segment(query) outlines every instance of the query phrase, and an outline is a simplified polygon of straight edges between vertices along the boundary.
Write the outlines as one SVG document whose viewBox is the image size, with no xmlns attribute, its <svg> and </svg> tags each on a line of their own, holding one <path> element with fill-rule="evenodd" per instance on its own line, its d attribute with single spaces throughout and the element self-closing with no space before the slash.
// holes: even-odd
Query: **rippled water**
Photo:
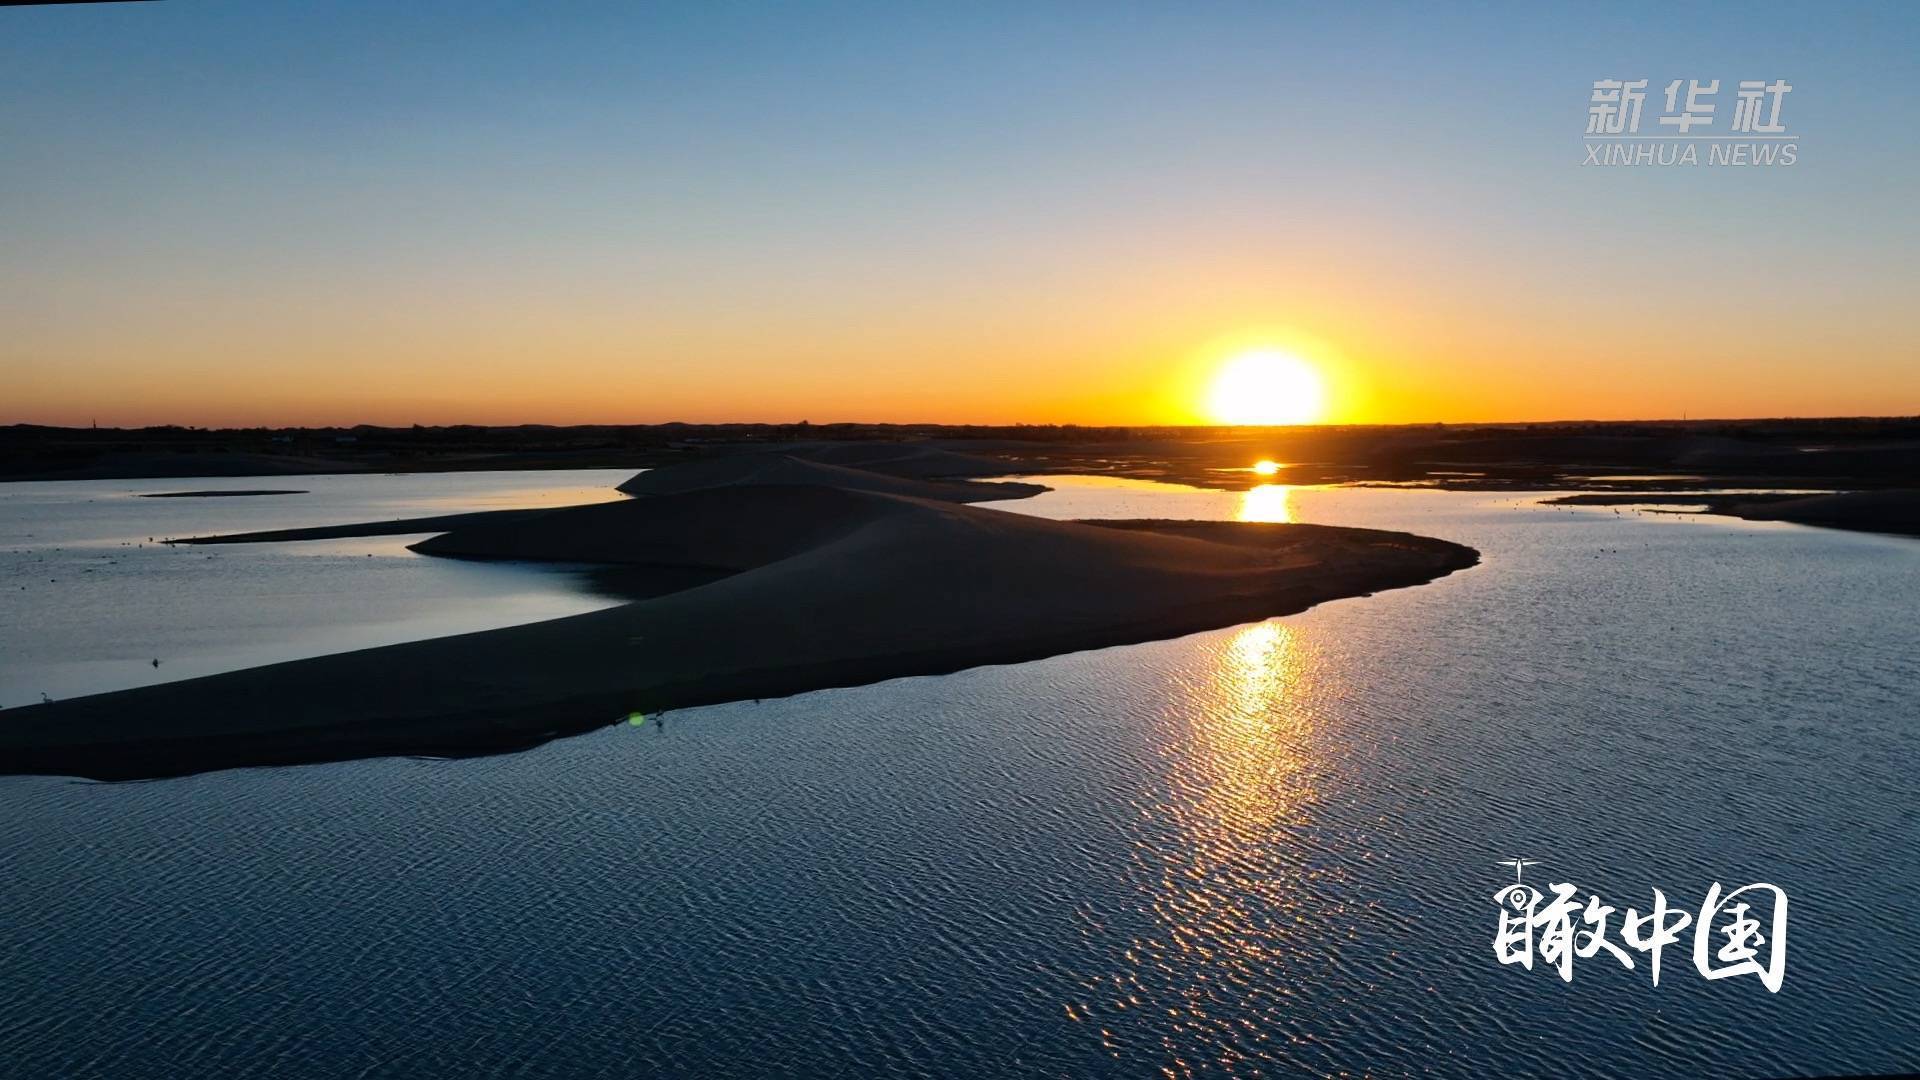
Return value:
<svg viewBox="0 0 1920 1080">
<path fill-rule="evenodd" d="M 29 778 L 0 781 L 10 826 L 0 838 L 0 1058 L 24 1075 L 944 1075 L 1443 1075 L 1765 1076 L 1910 1068 L 1920 1061 L 1916 784 L 1920 679 L 1911 633 L 1920 590 L 1920 542 L 1782 526 L 1537 507 L 1524 497 L 1414 491 L 1276 490 L 1244 495 L 1071 483 L 1018 509 L 1061 516 L 1277 517 L 1409 529 L 1478 546 L 1484 564 L 1434 584 L 1176 640 L 668 715 L 662 728 L 620 726 L 510 757 L 454 762 L 384 760 L 111 786 Z M 1788 979 L 1778 995 L 1751 979 L 1702 980 L 1683 945 L 1668 952 L 1660 986 L 1601 957 L 1577 962 L 1573 982 L 1493 961 L 1494 894 L 1515 854 L 1541 861 L 1528 872 L 1644 909 L 1655 886 L 1686 908 L 1714 881 L 1781 883 L 1792 897 Z"/>
</svg>

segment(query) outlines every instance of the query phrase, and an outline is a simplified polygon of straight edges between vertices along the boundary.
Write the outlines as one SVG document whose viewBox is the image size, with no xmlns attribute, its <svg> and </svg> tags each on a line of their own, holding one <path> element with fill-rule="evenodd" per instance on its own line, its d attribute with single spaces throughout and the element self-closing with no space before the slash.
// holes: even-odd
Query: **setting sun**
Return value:
<svg viewBox="0 0 1920 1080">
<path fill-rule="evenodd" d="M 1323 418 L 1326 404 L 1323 380 L 1313 366 L 1293 354 L 1273 349 L 1259 349 L 1241 353 L 1230 360 L 1215 377 L 1209 395 L 1209 413 L 1217 422 L 1234 425 L 1286 425 L 1315 423 Z"/>
</svg>

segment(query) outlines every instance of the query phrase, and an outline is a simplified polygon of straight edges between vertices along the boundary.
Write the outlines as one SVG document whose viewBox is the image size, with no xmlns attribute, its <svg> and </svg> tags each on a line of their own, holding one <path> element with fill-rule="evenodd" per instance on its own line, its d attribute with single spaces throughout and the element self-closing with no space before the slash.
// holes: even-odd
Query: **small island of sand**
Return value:
<svg viewBox="0 0 1920 1080">
<path fill-rule="evenodd" d="M 1655 511 L 1667 513 L 1704 512 L 1758 521 L 1774 521 L 1845 530 L 1920 536 L 1920 489 L 1892 489 L 1815 493 L 1744 492 L 1740 493 L 1698 492 L 1667 494 L 1620 493 L 1579 493 L 1546 500 L 1550 505 L 1682 507 Z"/>
<path fill-rule="evenodd" d="M 1401 533 L 1319 526 L 1197 521 L 1061 522 L 965 504 L 1044 490 L 913 475 L 915 464 L 868 460 L 869 468 L 788 456 L 658 469 L 622 485 L 637 497 L 602 504 L 211 538 L 199 542 L 238 542 L 440 531 L 414 548 L 438 556 L 589 563 L 619 569 L 634 599 L 617 607 L 539 623 L 370 649 L 11 710 L 0 727 L 0 771 L 131 780 L 238 766 L 288 764 L 396 754 L 466 755 L 519 749 L 659 709 L 783 695 L 1176 636 L 1298 611 L 1327 600 L 1424 583 L 1476 563 L 1470 547 Z"/>
</svg>

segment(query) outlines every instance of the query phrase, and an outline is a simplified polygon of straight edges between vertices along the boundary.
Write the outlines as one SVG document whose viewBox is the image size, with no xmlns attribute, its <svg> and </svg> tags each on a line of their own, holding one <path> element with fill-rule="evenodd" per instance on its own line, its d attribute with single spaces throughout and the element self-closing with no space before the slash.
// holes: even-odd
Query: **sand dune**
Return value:
<svg viewBox="0 0 1920 1080">
<path fill-rule="evenodd" d="M 790 558 L 824 546 L 867 524 L 877 507 L 937 505 L 936 500 L 914 500 L 899 504 L 863 498 L 867 493 L 829 487 L 794 485 L 730 485 L 676 494 L 558 509 L 531 516 L 483 518 L 411 546 L 422 553 L 473 558 L 537 560 L 630 565 L 685 566 L 740 572 Z"/>
<path fill-rule="evenodd" d="M 846 441 L 821 440 L 757 446 L 755 452 L 778 453 L 815 462 L 908 478 L 927 479 L 979 478 L 1005 475 L 1011 471 L 1009 463 L 1000 459 L 955 451 L 923 442 L 886 440 Z"/>
<path fill-rule="evenodd" d="M 638 497 L 653 497 L 735 486 L 807 486 L 871 492 L 964 503 L 1028 498 L 1048 490 L 1042 484 L 949 482 L 895 476 L 865 469 L 817 462 L 782 453 L 743 453 L 693 460 L 637 474 L 616 489 Z M 472 526 L 537 519 L 550 514 L 586 508 L 541 508 L 470 512 L 417 518 L 171 538 L 167 542 L 197 545 L 304 541 L 439 532 Z M 916 463 L 915 467 L 978 468 L 979 463 L 962 455 L 921 450 L 901 455 L 893 444 L 881 444 L 868 454 L 885 464 L 895 457 Z M 605 554 L 608 544 L 588 531 L 580 531 L 578 541 L 570 545 L 559 540 L 572 525 L 541 529 L 554 551 L 577 546 L 583 553 L 574 556 L 550 555 L 543 558 L 632 563 L 632 559 L 601 559 L 588 551 Z M 480 553 L 455 551 L 450 545 L 416 548 L 444 555 L 476 555 Z M 727 536 L 709 530 L 700 541 L 720 546 L 732 542 Z M 601 506 L 598 513 L 611 514 L 610 520 L 631 521 Z M 688 559 L 683 565 L 708 565 L 699 559 Z M 655 512 L 668 513 L 667 504 L 655 504 Z M 637 526 L 628 526 L 631 536 L 643 535 Z"/>
<path fill-rule="evenodd" d="M 785 694 L 1173 636 L 1300 610 L 1324 600 L 1421 583 L 1473 564 L 1476 553 L 1459 545 L 1397 533 L 1322 527 L 1199 522 L 1067 523 L 927 499 L 830 487 L 730 485 L 687 493 L 514 516 L 488 515 L 417 546 L 424 551 L 473 557 L 586 560 L 642 567 L 703 567 L 726 576 L 663 596 L 553 621 L 299 661 L 8 711 L 0 725 L 0 771 L 124 778 L 162 776 L 230 766 L 305 762 L 399 753 L 466 754 L 517 748 L 609 723 L 631 712 Z"/>
<path fill-rule="evenodd" d="M 881 447 L 892 452 L 854 455 L 859 465 L 826 462 L 793 453 L 743 453 L 696 460 L 641 473 L 618 486 L 620 491 L 637 496 L 664 495 L 726 485 L 809 485 L 878 492 L 963 503 L 1021 498 L 1045 492 L 1044 486 L 1027 484 L 954 482 L 929 479 L 922 470 L 949 468 L 976 470 L 987 467 L 964 456 L 922 449 L 904 454 L 892 443 Z M 909 471 L 900 475 L 886 470 L 905 466 Z"/>
</svg>

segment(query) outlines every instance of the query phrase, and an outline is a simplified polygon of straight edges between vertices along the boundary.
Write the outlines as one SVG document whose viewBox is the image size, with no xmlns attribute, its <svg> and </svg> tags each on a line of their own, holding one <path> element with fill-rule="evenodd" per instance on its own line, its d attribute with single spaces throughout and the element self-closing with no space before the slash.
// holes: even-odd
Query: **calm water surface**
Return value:
<svg viewBox="0 0 1920 1080">
<path fill-rule="evenodd" d="M 1542 507 L 1515 495 L 1268 488 L 1248 495 L 1059 480 L 1061 490 L 1008 508 L 1056 516 L 1250 517 L 1402 528 L 1480 547 L 1482 566 L 1433 584 L 1191 637 L 964 673 L 668 714 L 663 729 L 620 726 L 509 757 L 453 762 L 390 759 L 111 786 L 31 777 L 0 780 L 9 826 L 0 837 L 0 1060 L 22 1076 L 810 1075 L 1071 1076 L 1429 1075 L 1768 1076 L 1910 1068 L 1920 1065 L 1918 799 L 1920 542 L 1771 525 Z M 1779 882 L 1792 897 L 1788 980 L 1776 995 L 1751 978 L 1706 982 L 1683 945 L 1668 952 L 1659 986 L 1603 957 L 1577 962 L 1573 981 L 1494 963 L 1495 893 L 1514 854 L 1540 860 L 1529 880 L 1571 880 L 1620 907 L 1646 907 L 1653 888 L 1696 908 L 1709 883 Z"/>
<path fill-rule="evenodd" d="M 414 555 L 405 548 L 420 536 L 222 547 L 172 547 L 155 542 L 170 537 L 380 520 L 478 510 L 565 505 L 623 497 L 612 490 L 631 470 L 584 470 L 559 473 L 524 472 L 0 483 L 0 593 L 9 615 L 0 628 L 0 708 L 174 680 L 281 661 L 576 614 L 618 601 L 586 592 L 583 575 L 523 564 L 465 562 Z M 154 492 L 302 489 L 301 494 L 207 498 L 146 498 Z"/>
</svg>

